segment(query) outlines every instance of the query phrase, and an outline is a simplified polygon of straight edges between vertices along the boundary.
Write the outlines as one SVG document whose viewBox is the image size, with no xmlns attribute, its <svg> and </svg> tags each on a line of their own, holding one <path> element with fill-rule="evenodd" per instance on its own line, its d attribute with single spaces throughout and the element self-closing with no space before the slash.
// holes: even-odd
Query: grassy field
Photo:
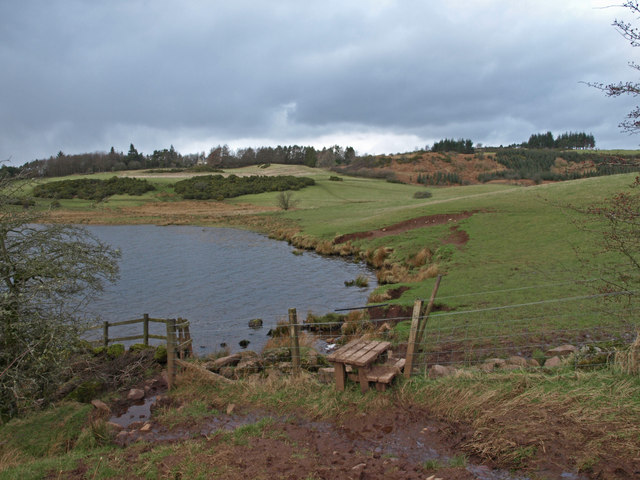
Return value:
<svg viewBox="0 0 640 480">
<path fill-rule="evenodd" d="M 316 185 L 294 193 L 296 208 L 287 211 L 275 210 L 277 192 L 241 196 L 224 202 L 228 208 L 249 204 L 265 211 L 251 216 L 229 216 L 226 221 L 252 228 L 271 230 L 285 226 L 286 238 L 294 243 L 337 251 L 330 241 L 341 235 L 379 229 L 416 217 L 474 212 L 468 218 L 382 236 L 351 241 L 350 251 L 373 262 L 375 266 L 391 275 L 394 282 L 380 287 L 373 298 L 410 307 L 416 298 L 429 298 L 436 272 L 445 275 L 438 294 L 439 311 L 434 314 L 432 338 L 439 335 L 470 338 L 493 335 L 508 326 L 512 333 L 546 333 L 553 330 L 581 333 L 586 327 L 627 327 L 635 313 L 627 307 L 582 297 L 597 293 L 600 270 L 614 266 L 621 260 L 609 255 L 594 255 L 600 250 L 598 233 L 580 226 L 585 217 L 568 206 L 581 208 L 628 188 L 635 175 L 619 175 L 526 187 L 500 184 L 489 184 L 459 187 L 418 187 L 372 179 L 341 176 L 342 181 L 331 181 L 332 172 L 297 166 L 273 165 L 268 168 L 251 167 L 230 171 L 239 175 L 274 174 L 304 175 L 315 179 Z M 116 196 L 98 205 L 79 200 L 61 200 L 62 209 L 85 211 L 95 219 L 105 212 L 110 212 L 127 224 L 127 207 L 180 201 L 171 191 L 177 175 L 153 175 L 147 178 L 159 188 L 140 197 Z M 399 298 L 385 298 L 385 291 L 408 287 Z M 466 242 L 450 243 L 448 239 L 455 232 L 466 234 Z M 414 193 L 427 190 L 433 195 L 427 199 L 415 199 Z M 376 250 L 387 250 L 374 260 Z M 48 202 L 39 201 L 39 207 L 46 208 Z M 421 253 L 426 259 L 416 260 Z M 212 223 L 203 218 L 202 224 Z"/>
<path fill-rule="evenodd" d="M 342 181 L 328 180 L 333 173 L 314 169 L 271 166 L 273 172 L 311 176 L 317 184 L 295 193 L 296 208 L 288 211 L 276 210 L 276 192 L 201 204 L 230 210 L 226 218 L 182 212 L 189 222 L 201 225 L 229 224 L 258 229 L 297 242 L 331 249 L 335 236 L 381 229 L 416 217 L 473 212 L 465 219 L 352 241 L 349 251 L 376 264 L 379 271 L 394 272 L 399 281 L 379 287 L 371 300 L 410 308 L 416 298 L 429 298 L 437 273 L 444 275 L 426 333 L 429 363 L 475 364 L 487 357 L 507 357 L 515 353 L 530 357 L 543 357 L 546 348 L 568 342 L 624 351 L 638 322 L 634 303 L 604 301 L 598 294 L 602 270 L 617 268 L 621 260 L 614 255 L 600 255 L 598 226 L 583 227 L 584 216 L 568 206 L 581 208 L 629 188 L 635 175 L 621 175 L 526 187 L 500 184 L 428 189 L 377 180 L 342 176 Z M 354 387 L 341 394 L 307 374 L 297 379 L 287 376 L 209 385 L 184 376 L 171 396 L 179 408 L 154 414 L 154 423 L 194 425 L 236 403 L 248 411 L 265 411 L 264 418 L 234 432 L 208 438 L 157 444 L 140 442 L 124 449 L 114 446 L 104 423 L 91 421 L 88 406 L 64 403 L 54 409 L 0 425 L 0 478 L 118 478 L 126 475 L 138 478 L 206 478 L 210 471 L 243 479 L 243 470 L 216 456 L 216 452 L 231 452 L 227 458 L 256 454 L 266 443 L 280 450 L 296 444 L 269 415 L 290 411 L 312 420 L 327 419 L 338 425 L 351 419 L 372 418 L 374 422 L 411 412 L 408 424 L 430 417 L 449 423 L 443 429 L 450 437 L 470 429 L 458 446 L 463 454 L 512 470 L 546 468 L 552 463 L 563 467 L 553 472 L 571 471 L 596 478 L 631 478 L 614 472 L 615 467 L 632 475 L 639 447 L 640 389 L 636 365 L 624 365 L 624 356 L 607 355 L 604 361 L 580 369 L 574 364 L 555 370 L 481 372 L 477 369 L 460 370 L 456 376 L 436 379 L 423 375 L 400 381 L 386 393 L 371 391 L 364 396 Z M 61 201 L 62 209 L 86 214 L 83 221 L 98 222 L 108 211 L 114 222 L 125 224 L 146 205 L 150 222 L 161 223 L 165 220 L 153 207 L 167 202 L 193 210 L 194 202 L 180 203 L 170 188 L 176 177 L 148 177 L 159 189 L 140 198 L 115 196 L 99 205 L 75 200 Z M 409 325 L 405 319 L 395 328 L 393 342 L 405 340 Z M 288 459 L 293 465 L 309 452 L 298 449 Z M 414 199 L 414 192 L 428 190 L 433 196 L 427 199 Z M 425 466 L 425 478 L 438 469 L 437 461 Z M 38 200 L 38 209 L 47 210 L 50 202 Z M 555 475 L 534 474 L 528 478 L 559 478 Z M 249 167 L 242 174 L 265 173 Z M 400 286 L 407 288 L 400 296 L 392 295 Z M 308 438 L 321 436 L 317 431 L 309 429 Z M 463 241 L 449 241 L 456 232 Z M 348 469 L 359 462 L 349 458 Z"/>
</svg>

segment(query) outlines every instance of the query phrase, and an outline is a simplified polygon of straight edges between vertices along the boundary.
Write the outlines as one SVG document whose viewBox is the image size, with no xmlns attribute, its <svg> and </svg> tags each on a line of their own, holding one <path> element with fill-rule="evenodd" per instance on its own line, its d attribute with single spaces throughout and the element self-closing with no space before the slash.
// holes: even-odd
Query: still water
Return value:
<svg viewBox="0 0 640 480">
<path fill-rule="evenodd" d="M 89 226 L 89 230 L 100 239 L 121 251 L 119 282 L 107 287 L 104 293 L 87 308 L 87 315 L 112 322 L 141 318 L 145 312 L 153 318 L 185 318 L 189 320 L 196 354 L 211 352 L 224 342 L 237 351 L 239 340 L 250 340 L 249 349 L 259 350 L 268 338 L 266 333 L 280 318 L 286 318 L 289 307 L 297 309 L 299 321 L 303 321 L 309 311 L 322 315 L 339 308 L 363 306 L 375 283 L 375 275 L 364 265 L 306 252 L 302 255 L 292 255 L 294 248 L 284 242 L 275 241 L 254 232 L 225 228 L 207 228 L 188 226 Z M 344 282 L 355 279 L 359 274 L 369 277 L 369 288 L 345 287 Z M 141 333 L 143 327 L 139 324 L 132 327 L 121 327 L 109 337 Z M 262 318 L 265 326 L 258 330 L 248 329 L 248 320 Z M 151 333 L 163 334 L 162 324 L 151 327 Z"/>
</svg>

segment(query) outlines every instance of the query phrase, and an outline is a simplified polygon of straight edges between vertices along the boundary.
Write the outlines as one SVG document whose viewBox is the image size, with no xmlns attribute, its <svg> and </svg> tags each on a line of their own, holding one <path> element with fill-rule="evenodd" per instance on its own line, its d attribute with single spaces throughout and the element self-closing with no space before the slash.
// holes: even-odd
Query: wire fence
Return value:
<svg viewBox="0 0 640 480">
<path fill-rule="evenodd" d="M 439 297 L 432 312 L 428 316 L 421 313 L 416 320 L 424 324 L 422 336 L 416 340 L 415 347 L 417 354 L 412 366 L 420 372 L 434 365 L 475 367 L 496 358 L 507 360 L 514 355 L 526 360 L 528 366 L 542 366 L 553 348 L 568 344 L 576 348 L 571 360 L 576 367 L 592 367 L 610 363 L 616 350 L 632 344 L 639 330 L 638 314 L 640 307 L 627 300 L 637 297 L 638 291 L 624 291 L 551 297 L 547 292 L 557 287 L 576 285 L 583 287 L 594 280 L 578 282 L 554 282 L 538 285 L 491 290 Z M 360 337 L 390 341 L 392 345 L 393 356 L 403 357 L 406 353 L 412 321 L 412 306 L 388 304 L 363 307 L 326 308 L 342 312 L 319 316 L 311 314 L 297 320 L 300 334 L 292 335 L 290 314 L 273 315 L 273 321 L 267 322 L 258 330 L 248 328 L 249 319 L 231 319 L 208 325 L 190 321 L 195 351 L 212 359 L 231 354 L 235 347 L 228 339 L 243 336 L 243 331 L 250 333 L 261 340 L 245 346 L 249 349 L 258 347 L 260 358 L 300 364 L 304 367 L 316 368 L 324 364 L 318 353 L 327 354 L 342 345 Z M 536 291 L 545 291 L 545 296 L 517 303 L 491 304 L 491 296 Z M 262 370 L 264 363 L 252 355 L 252 362 L 247 362 L 245 373 Z M 460 304 L 452 308 L 445 306 L 453 300 L 464 300 L 474 298 L 472 305 Z M 299 343 L 299 354 L 293 353 L 294 336 Z"/>
</svg>

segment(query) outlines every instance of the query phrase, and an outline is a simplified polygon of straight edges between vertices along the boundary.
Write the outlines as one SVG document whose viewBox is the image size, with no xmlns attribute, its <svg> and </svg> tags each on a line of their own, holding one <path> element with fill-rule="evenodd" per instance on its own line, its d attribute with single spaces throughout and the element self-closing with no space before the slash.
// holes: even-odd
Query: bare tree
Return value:
<svg viewBox="0 0 640 480">
<path fill-rule="evenodd" d="M 293 197 L 293 192 L 289 191 L 278 192 L 276 199 L 277 206 L 283 210 L 288 210 L 295 207 L 297 201 Z"/>
<path fill-rule="evenodd" d="M 602 90 L 607 96 L 614 97 L 625 95 L 629 95 L 633 97 L 640 95 L 640 82 L 634 82 L 628 81 L 608 84 L 600 83 L 588 83 L 588 85 Z M 640 46 L 640 29 L 634 27 L 633 25 L 622 20 L 615 19 L 612 24 L 621 35 L 634 47 Z M 636 133 L 640 132 L 640 106 L 635 106 L 627 115 L 625 119 L 619 125 L 622 130 L 629 133 Z M 640 3 L 636 0 L 628 0 L 619 6 L 626 8 L 636 15 L 640 15 Z M 634 62 L 630 62 L 629 66 L 636 71 L 640 71 L 640 65 Z"/>
</svg>

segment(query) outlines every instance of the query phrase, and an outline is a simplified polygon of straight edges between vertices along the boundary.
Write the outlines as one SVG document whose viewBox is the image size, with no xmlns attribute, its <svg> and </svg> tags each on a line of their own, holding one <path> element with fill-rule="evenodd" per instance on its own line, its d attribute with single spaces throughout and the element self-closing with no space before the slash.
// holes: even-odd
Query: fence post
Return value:
<svg viewBox="0 0 640 480">
<path fill-rule="evenodd" d="M 108 343 L 109 341 L 108 337 L 109 323 L 108 321 L 104 321 L 103 326 L 103 345 L 106 349 L 108 347 Z"/>
<path fill-rule="evenodd" d="M 190 335 L 189 324 L 188 320 L 185 320 L 184 332 L 184 336 L 187 347 L 187 352 L 189 357 L 193 358 L 193 347 L 191 337 Z"/>
<path fill-rule="evenodd" d="M 168 387 L 170 390 L 173 386 L 175 377 L 175 350 L 176 344 L 175 333 L 175 329 L 176 319 L 169 319 L 166 321 L 167 339 L 167 367 Z"/>
<path fill-rule="evenodd" d="M 416 299 L 414 303 L 410 333 L 407 347 L 407 351 L 404 369 L 404 374 L 405 378 L 410 378 L 412 371 L 414 358 L 416 351 L 417 341 L 417 337 L 420 325 L 420 316 L 423 304 L 422 299 Z"/>
<path fill-rule="evenodd" d="M 297 312 L 295 308 L 290 308 L 288 312 L 289 316 L 290 336 L 292 340 L 291 351 L 292 362 L 294 369 L 295 374 L 298 374 L 300 370 L 300 365 L 301 361 L 300 354 L 298 332 L 299 329 L 297 321 Z"/>
<path fill-rule="evenodd" d="M 418 348 L 419 346 L 418 352 L 420 352 L 420 346 L 424 346 L 427 341 L 423 338 L 425 334 L 426 328 L 426 324 L 428 320 L 429 316 L 434 304 L 437 293 L 443 275 L 438 275 L 436 279 L 432 293 L 421 323 L 417 338 Z M 426 355 L 425 349 L 421 348 L 422 352 L 418 354 L 421 361 Z"/>
<path fill-rule="evenodd" d="M 145 346 L 149 346 L 149 316 L 147 313 L 143 314 L 143 342 Z"/>
<path fill-rule="evenodd" d="M 438 275 L 436 279 L 432 293 L 424 315 L 424 321 L 420 325 L 420 329 L 419 329 L 417 338 L 418 344 L 423 344 L 423 338 L 426 327 L 427 320 L 432 309 L 434 304 L 435 298 L 437 294 L 441 280 L 442 276 Z"/>
</svg>

